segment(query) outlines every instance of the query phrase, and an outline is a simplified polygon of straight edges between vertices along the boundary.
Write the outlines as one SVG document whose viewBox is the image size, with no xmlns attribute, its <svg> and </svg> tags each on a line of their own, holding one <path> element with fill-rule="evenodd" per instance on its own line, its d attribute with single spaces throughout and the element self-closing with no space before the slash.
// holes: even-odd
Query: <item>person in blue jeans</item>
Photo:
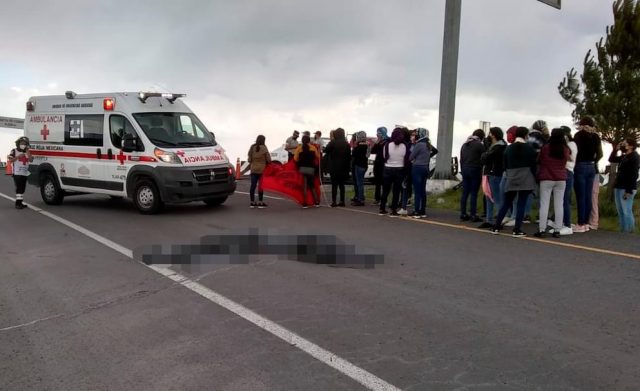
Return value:
<svg viewBox="0 0 640 391">
<path fill-rule="evenodd" d="M 632 233 L 635 231 L 635 224 L 633 212 L 633 201 L 637 192 L 638 173 L 640 169 L 640 157 L 636 151 L 637 147 L 637 140 L 633 138 L 628 138 L 615 147 L 609 159 L 609 162 L 618 164 L 618 168 L 616 178 L 614 184 L 614 194 L 616 206 L 619 218 L 619 224 L 621 232 Z M 618 150 L 623 154 L 618 157 Z"/>
<path fill-rule="evenodd" d="M 498 127 L 491 127 L 488 137 L 491 141 L 490 147 L 486 152 L 482 154 L 481 158 L 484 168 L 484 174 L 487 175 L 492 199 L 487 198 L 487 211 L 485 221 L 479 228 L 491 228 L 494 224 L 494 211 L 499 211 L 501 207 L 503 198 L 503 190 L 502 183 L 504 168 L 504 153 L 507 146 L 502 129 Z"/>
<path fill-rule="evenodd" d="M 433 152 L 438 152 L 431 145 L 429 141 L 429 133 L 427 129 L 421 128 L 417 128 L 415 135 L 415 144 L 411 152 L 409 159 L 412 164 L 411 172 L 413 185 L 415 196 L 414 210 L 410 217 L 417 218 L 426 218 L 426 185 L 429 173 L 429 162 Z"/>
<path fill-rule="evenodd" d="M 525 127 L 519 127 L 516 132 L 516 140 L 505 149 L 504 158 L 504 175 L 506 178 L 505 193 L 505 197 L 491 232 L 498 234 L 503 227 L 502 222 L 513 201 L 517 198 L 516 218 L 513 233 L 514 236 L 527 236 L 521 229 L 527 197 L 534 188 L 536 180 L 535 176 L 537 155 L 534 149 L 526 140 L 529 130 Z"/>
<path fill-rule="evenodd" d="M 364 178 L 368 165 L 369 148 L 368 146 L 366 132 L 360 131 L 355 134 L 355 145 L 352 151 L 352 156 L 354 179 L 354 185 L 357 191 L 351 205 L 354 206 L 365 206 Z"/>
<path fill-rule="evenodd" d="M 578 125 L 579 131 L 575 134 L 574 139 L 578 149 L 574 171 L 574 186 L 576 194 L 578 215 L 578 224 L 572 227 L 573 232 L 583 233 L 589 231 L 589 219 L 592 207 L 592 200 L 593 186 L 597 171 L 597 163 L 602 157 L 602 147 L 600 138 L 595 132 L 595 122 L 592 118 L 587 116 L 581 119 Z"/>
<path fill-rule="evenodd" d="M 265 135 L 258 135 L 256 141 L 250 148 L 248 154 L 248 161 L 250 165 L 250 176 L 251 180 L 250 191 L 250 208 L 257 208 L 261 209 L 266 208 L 267 205 L 263 202 L 264 193 L 258 185 L 262 179 L 262 175 L 266 167 L 271 161 L 271 156 L 269 151 L 265 144 Z M 258 203 L 255 202 L 255 194 L 257 188 L 258 190 Z"/>
<path fill-rule="evenodd" d="M 486 133 L 481 129 L 477 129 L 473 133 L 462 146 L 460 154 L 460 161 L 463 184 L 463 191 L 460 203 L 460 220 L 467 221 L 478 222 L 482 221 L 477 215 L 477 198 L 482 179 L 482 168 L 481 157 L 485 150 L 483 142 Z M 467 214 L 467 202 L 470 196 L 470 214 Z"/>
</svg>

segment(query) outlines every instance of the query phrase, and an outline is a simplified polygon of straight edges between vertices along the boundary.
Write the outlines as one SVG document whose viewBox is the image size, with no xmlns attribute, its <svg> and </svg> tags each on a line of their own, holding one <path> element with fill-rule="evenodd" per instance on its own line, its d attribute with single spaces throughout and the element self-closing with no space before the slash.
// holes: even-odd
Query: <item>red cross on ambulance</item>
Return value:
<svg viewBox="0 0 640 391">
<path fill-rule="evenodd" d="M 45 123 L 43 127 L 40 132 L 40 133 L 45 141 L 47 140 L 47 136 L 51 133 L 50 132 L 46 124 Z"/>
<path fill-rule="evenodd" d="M 128 160 L 127 159 L 127 156 L 124 154 L 122 150 L 121 150 L 119 154 L 116 157 L 117 159 L 120 163 L 120 165 L 124 165 L 124 161 Z"/>
</svg>

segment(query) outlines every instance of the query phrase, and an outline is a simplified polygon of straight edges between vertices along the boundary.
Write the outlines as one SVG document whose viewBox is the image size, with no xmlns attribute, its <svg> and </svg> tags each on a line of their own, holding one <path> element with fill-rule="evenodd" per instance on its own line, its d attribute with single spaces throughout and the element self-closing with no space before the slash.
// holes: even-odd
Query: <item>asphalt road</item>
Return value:
<svg viewBox="0 0 640 391">
<path fill-rule="evenodd" d="M 247 196 L 239 193 L 218 209 L 199 204 L 170 207 L 161 215 L 141 216 L 128 201 L 112 201 L 100 196 L 69 197 L 61 207 L 44 206 L 35 187 L 29 187 L 26 201 L 135 252 L 149 245 L 194 244 L 203 236 L 247 233 L 249 228 L 259 228 L 273 234 L 334 234 L 363 253 L 384 255 L 384 263 L 372 269 L 310 264 L 272 257 L 252 257 L 249 263 L 172 267 L 175 271 L 241 305 L 394 386 L 406 390 L 637 390 L 640 379 L 640 247 L 637 236 L 600 232 L 547 241 L 496 236 L 459 225 L 452 213 L 431 212 L 428 222 L 377 216 L 373 206 L 354 210 L 324 208 L 303 210 L 285 200 L 268 199 L 269 209 L 249 210 Z M 0 197 L 0 390 L 168 389 L 179 390 L 353 390 L 366 389 L 345 371 L 337 370 L 252 323 L 122 254 L 34 210 L 16 211 L 10 201 Z M 10 178 L 0 178 L 0 193 L 13 196 Z"/>
</svg>

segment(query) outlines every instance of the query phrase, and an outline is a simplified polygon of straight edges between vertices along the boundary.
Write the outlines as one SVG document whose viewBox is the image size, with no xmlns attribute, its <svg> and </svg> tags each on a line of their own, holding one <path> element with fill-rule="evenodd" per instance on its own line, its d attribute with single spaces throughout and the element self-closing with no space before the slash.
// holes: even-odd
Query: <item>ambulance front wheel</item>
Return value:
<svg viewBox="0 0 640 391">
<path fill-rule="evenodd" d="M 40 188 L 41 196 L 44 202 L 49 205 L 59 205 L 63 202 L 64 194 L 57 181 L 53 175 L 49 173 L 45 173 L 41 180 Z"/>
<path fill-rule="evenodd" d="M 136 207 L 141 214 L 154 214 L 160 211 L 164 205 L 161 199 L 159 190 L 154 182 L 148 179 L 142 179 L 137 182 L 135 187 L 133 200 Z"/>
</svg>

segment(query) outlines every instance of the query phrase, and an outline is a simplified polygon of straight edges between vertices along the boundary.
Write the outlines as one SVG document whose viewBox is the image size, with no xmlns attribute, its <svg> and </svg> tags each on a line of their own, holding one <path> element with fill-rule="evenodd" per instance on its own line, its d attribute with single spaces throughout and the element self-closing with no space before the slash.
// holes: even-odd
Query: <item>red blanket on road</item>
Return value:
<svg viewBox="0 0 640 391">
<path fill-rule="evenodd" d="M 270 163 L 265 169 L 262 176 L 261 185 L 261 190 L 278 193 L 289 198 L 302 205 L 305 201 L 303 193 L 303 175 L 299 173 L 296 163 L 293 160 L 283 165 Z M 320 181 L 318 176 L 315 176 L 314 187 L 318 196 L 320 196 Z M 307 193 L 306 204 L 313 204 L 313 199 L 310 188 Z"/>
</svg>

